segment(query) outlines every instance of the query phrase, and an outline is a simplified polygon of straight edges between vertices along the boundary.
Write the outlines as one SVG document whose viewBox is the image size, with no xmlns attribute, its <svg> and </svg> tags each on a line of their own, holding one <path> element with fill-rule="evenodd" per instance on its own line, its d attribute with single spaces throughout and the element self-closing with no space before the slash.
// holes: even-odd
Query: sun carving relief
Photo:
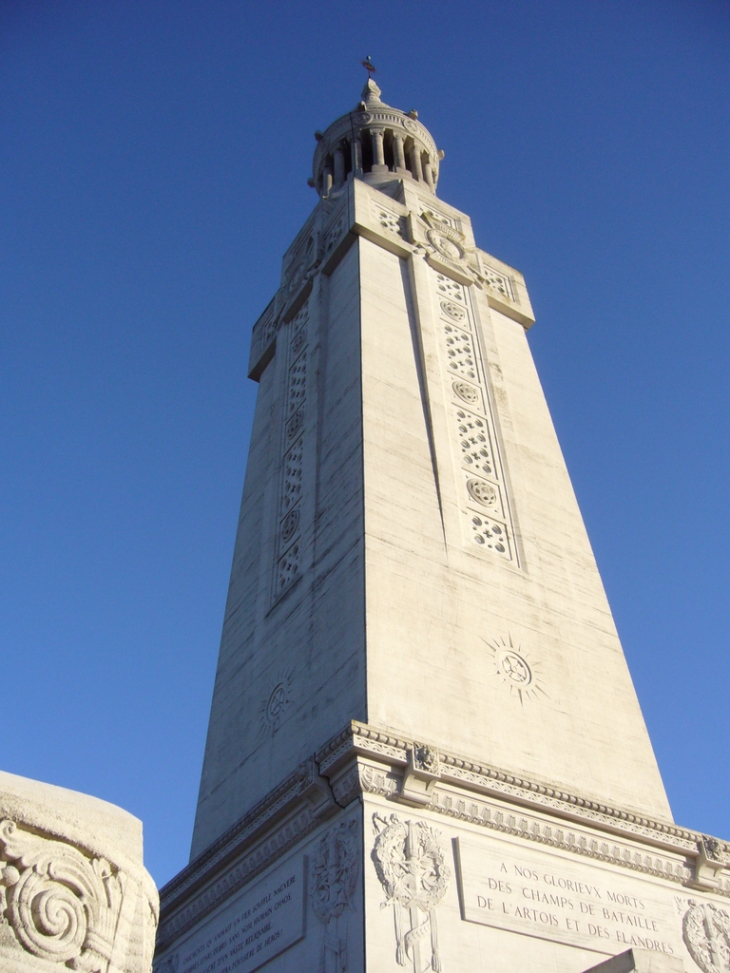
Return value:
<svg viewBox="0 0 730 973">
<path fill-rule="evenodd" d="M 517 697 L 521 705 L 527 700 L 538 699 L 542 696 L 547 695 L 542 687 L 539 673 L 540 662 L 529 661 L 529 653 L 519 645 L 515 646 L 510 634 L 506 639 L 502 637 L 489 641 L 483 639 L 491 654 L 495 675 L 509 691 L 511 695 Z"/>
<path fill-rule="evenodd" d="M 266 699 L 261 700 L 261 727 L 276 732 L 285 714 L 286 709 L 290 702 L 291 697 L 292 671 L 278 674 L 275 684 Z"/>
</svg>

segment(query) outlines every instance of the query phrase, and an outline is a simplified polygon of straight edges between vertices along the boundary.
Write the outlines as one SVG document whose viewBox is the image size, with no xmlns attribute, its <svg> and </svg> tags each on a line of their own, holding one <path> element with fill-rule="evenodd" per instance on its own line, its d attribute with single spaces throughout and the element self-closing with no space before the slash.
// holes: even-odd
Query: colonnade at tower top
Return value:
<svg viewBox="0 0 730 973">
<path fill-rule="evenodd" d="M 372 79 L 368 79 L 362 94 L 362 99 L 354 110 L 339 118 L 323 132 L 314 133 L 318 143 L 314 156 L 313 173 L 310 183 L 322 197 L 341 187 L 351 174 L 366 181 L 380 184 L 394 177 L 412 179 L 427 186 L 430 191 L 436 192 L 440 162 L 444 154 L 436 145 L 429 132 L 418 120 L 417 112 L 413 111 L 406 113 L 384 104 L 380 98 L 381 91 Z"/>
</svg>

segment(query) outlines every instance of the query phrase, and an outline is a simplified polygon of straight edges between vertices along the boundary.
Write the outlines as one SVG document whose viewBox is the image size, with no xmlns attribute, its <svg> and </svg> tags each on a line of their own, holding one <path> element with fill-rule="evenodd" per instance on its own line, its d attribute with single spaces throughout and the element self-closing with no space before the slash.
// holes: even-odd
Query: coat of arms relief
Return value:
<svg viewBox="0 0 730 973">
<path fill-rule="evenodd" d="M 376 813 L 373 818 L 376 835 L 372 856 L 378 877 L 386 894 L 385 906 L 392 903 L 394 916 L 396 943 L 396 960 L 400 966 L 410 965 L 415 973 L 425 973 L 429 970 L 439 973 L 442 969 L 439 953 L 436 907 L 445 894 L 450 877 L 450 871 L 445 862 L 439 833 L 423 821 L 402 821 L 397 814 L 391 814 L 387 819 Z"/>
<path fill-rule="evenodd" d="M 347 944 L 347 916 L 342 916 L 352 905 L 356 892 L 359 856 L 357 822 L 351 819 L 326 832 L 318 844 L 311 866 L 309 886 L 311 904 L 314 912 L 324 927 L 324 934 L 320 968 L 320 973 L 345 973 L 348 967 Z"/>
<path fill-rule="evenodd" d="M 730 973 L 730 916 L 727 911 L 709 903 L 696 900 L 689 900 L 688 907 L 683 920 L 683 938 L 692 958 L 704 973 Z"/>
</svg>

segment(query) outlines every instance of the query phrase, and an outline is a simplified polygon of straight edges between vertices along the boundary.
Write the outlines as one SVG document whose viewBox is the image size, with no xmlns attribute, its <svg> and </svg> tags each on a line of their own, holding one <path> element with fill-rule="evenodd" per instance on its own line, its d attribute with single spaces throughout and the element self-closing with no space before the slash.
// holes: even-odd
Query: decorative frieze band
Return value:
<svg viewBox="0 0 730 973">
<path fill-rule="evenodd" d="M 677 881 L 730 896 L 730 848 L 718 840 L 663 822 L 659 822 L 508 774 L 483 764 L 477 764 L 444 751 L 435 751 L 430 766 L 439 768 L 437 776 L 432 769 L 419 773 L 413 755 L 423 744 L 398 738 L 370 726 L 354 722 L 316 755 L 320 771 L 334 786 L 354 759 L 365 758 L 367 763 L 359 765 L 359 782 L 363 791 L 422 806 L 449 816 L 472 815 L 476 823 L 492 826 L 502 825 L 510 814 L 517 821 L 515 834 L 525 835 L 520 821 L 528 819 L 529 810 L 535 813 L 527 830 L 539 841 L 551 841 L 559 831 L 566 837 L 565 848 L 596 856 L 605 843 L 607 859 L 627 867 L 653 870 L 664 875 L 672 874 Z M 560 819 L 605 832 L 605 839 L 589 838 L 598 842 L 598 850 L 589 844 L 582 844 L 567 824 L 560 824 Z M 680 869 L 676 860 L 659 859 L 657 849 L 676 855 L 683 863 Z M 421 776 L 427 784 L 418 794 L 413 779 Z M 504 804 L 488 803 L 485 796 L 514 805 L 511 812 Z M 545 814 L 558 819 L 558 823 L 545 823 Z M 640 850 L 636 842 L 651 846 Z M 708 857 L 707 840 L 711 843 Z M 485 817 L 484 808 L 491 813 Z"/>
</svg>

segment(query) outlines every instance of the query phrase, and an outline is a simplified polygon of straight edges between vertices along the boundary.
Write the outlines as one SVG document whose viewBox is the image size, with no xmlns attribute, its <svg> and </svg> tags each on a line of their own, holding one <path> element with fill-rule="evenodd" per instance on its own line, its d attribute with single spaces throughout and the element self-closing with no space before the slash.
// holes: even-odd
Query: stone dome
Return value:
<svg viewBox="0 0 730 973">
<path fill-rule="evenodd" d="M 323 198 L 333 189 L 337 189 L 352 175 L 377 185 L 403 178 L 416 180 L 435 193 L 438 179 L 439 163 L 443 156 L 427 129 L 417 119 L 417 112 L 413 111 L 406 113 L 385 104 L 380 99 L 381 91 L 370 77 L 363 90 L 361 100 L 355 109 L 333 122 L 324 133 L 315 133 L 318 143 L 314 156 L 311 184 Z"/>
</svg>

